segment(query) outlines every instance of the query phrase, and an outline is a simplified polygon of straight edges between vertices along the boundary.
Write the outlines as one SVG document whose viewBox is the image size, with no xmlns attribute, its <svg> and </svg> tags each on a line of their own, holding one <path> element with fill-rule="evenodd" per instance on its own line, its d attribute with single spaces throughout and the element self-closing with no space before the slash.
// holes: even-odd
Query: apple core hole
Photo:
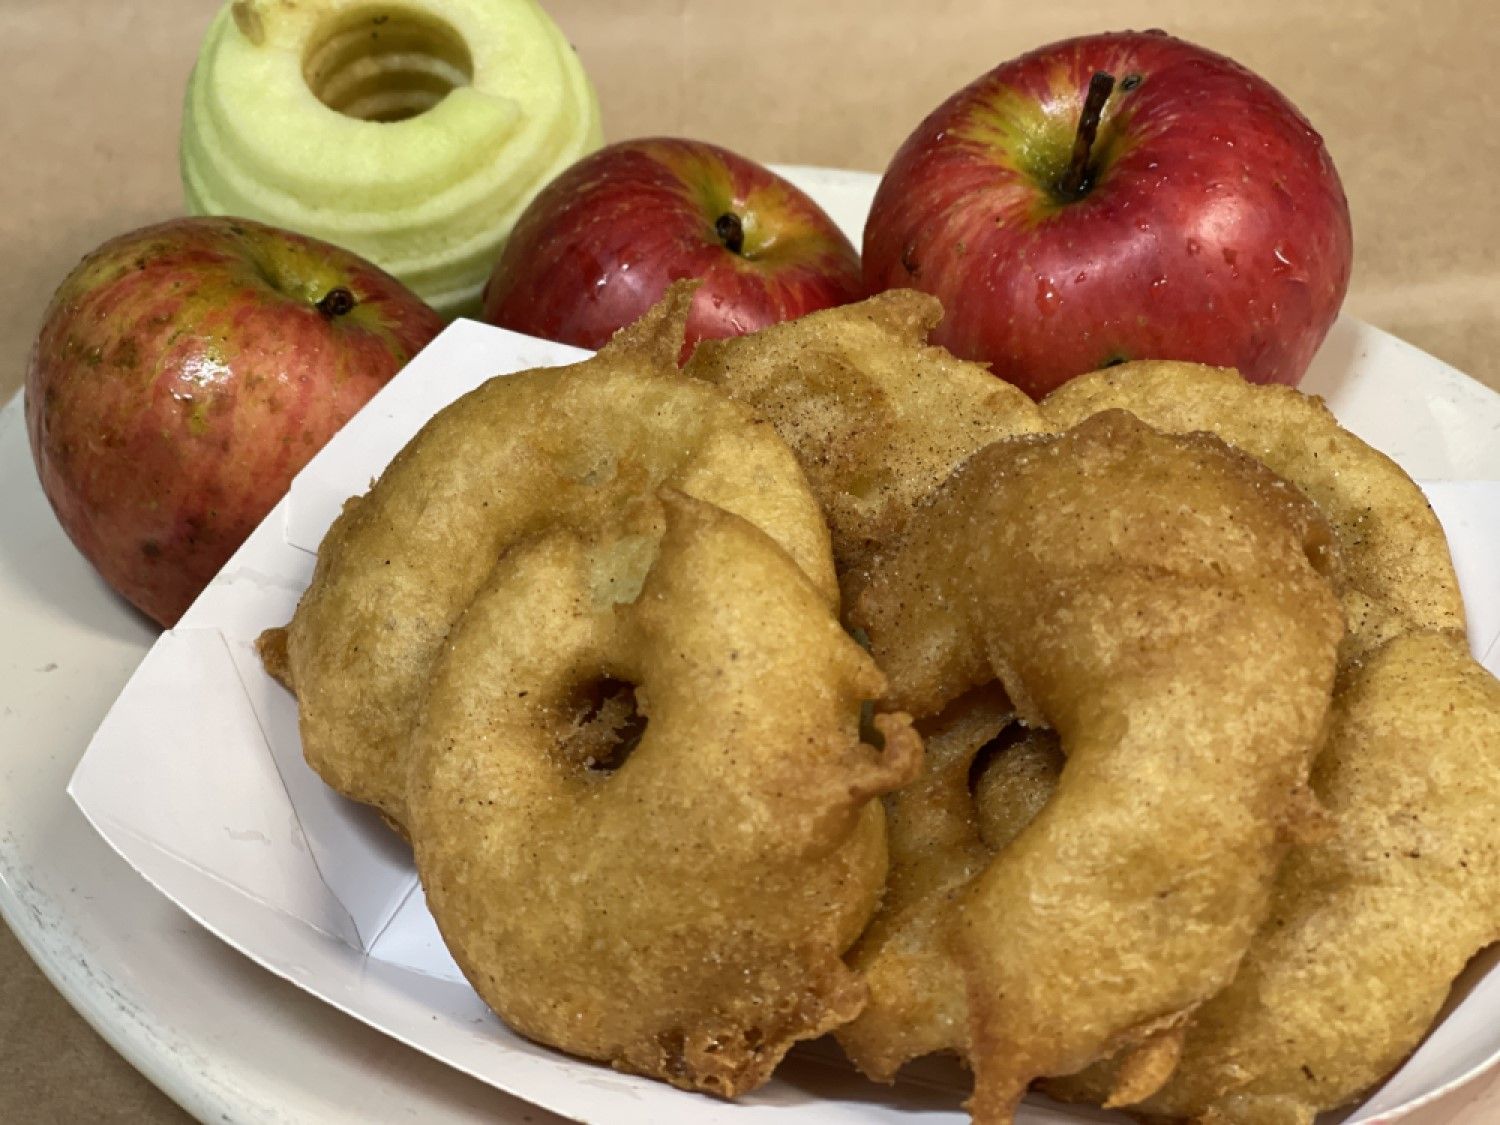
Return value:
<svg viewBox="0 0 1500 1125">
<path fill-rule="evenodd" d="M 988 848 L 998 853 L 1019 835 L 1050 800 L 1065 762 L 1060 743 L 1054 732 L 1012 722 L 977 750 L 969 763 L 968 788 L 980 837 Z"/>
<path fill-rule="evenodd" d="M 429 111 L 455 89 L 473 82 L 473 61 L 466 42 L 449 24 L 429 14 L 389 5 L 369 5 L 342 10 L 317 29 L 303 58 L 303 76 L 311 92 L 327 107 L 347 116 L 369 122 L 392 123 L 411 119 Z"/>
<path fill-rule="evenodd" d="M 634 684 L 606 675 L 577 684 L 564 706 L 564 725 L 558 747 L 564 762 L 571 768 L 587 775 L 608 777 L 622 766 L 639 744 L 646 730 L 647 720 L 640 710 Z"/>
</svg>

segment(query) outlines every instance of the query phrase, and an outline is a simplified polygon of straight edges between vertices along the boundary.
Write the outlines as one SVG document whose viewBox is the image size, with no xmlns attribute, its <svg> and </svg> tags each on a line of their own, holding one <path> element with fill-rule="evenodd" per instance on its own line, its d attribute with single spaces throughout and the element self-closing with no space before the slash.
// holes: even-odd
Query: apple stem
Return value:
<svg viewBox="0 0 1500 1125">
<path fill-rule="evenodd" d="M 1074 200 L 1083 198 L 1093 186 L 1094 171 L 1091 166 L 1090 159 L 1104 107 L 1113 89 L 1115 82 L 1114 76 L 1106 72 L 1097 72 L 1092 75 L 1080 115 L 1069 167 L 1057 186 L 1058 192 L 1066 199 Z"/>
<path fill-rule="evenodd" d="M 733 212 L 725 212 L 719 216 L 715 223 L 715 232 L 720 241 L 730 252 L 738 254 L 742 252 L 744 241 L 744 231 L 742 222 L 739 216 Z"/>
<path fill-rule="evenodd" d="M 323 317 L 330 320 L 348 313 L 355 307 L 356 299 L 350 290 L 341 286 L 330 289 L 316 304 L 316 308 Z"/>
</svg>

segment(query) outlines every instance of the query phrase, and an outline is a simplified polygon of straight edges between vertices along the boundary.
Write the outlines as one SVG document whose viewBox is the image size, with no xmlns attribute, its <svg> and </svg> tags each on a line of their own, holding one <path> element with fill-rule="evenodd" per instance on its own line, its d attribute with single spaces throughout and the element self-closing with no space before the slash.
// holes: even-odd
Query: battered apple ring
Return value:
<svg viewBox="0 0 1500 1125">
<path fill-rule="evenodd" d="M 1329 703 L 1343 619 L 1328 579 L 1330 531 L 1308 499 L 1268 470 L 1209 435 L 1165 437 L 1121 411 L 1112 410 L 1060 436 L 998 442 L 975 455 L 923 506 L 857 589 L 850 613 L 892 683 L 888 701 L 920 717 L 936 714 L 965 692 L 998 678 L 1027 724 L 1055 728 L 1067 757 L 1053 798 L 1013 841 L 939 905 L 944 951 L 963 984 L 963 1014 L 949 1043 L 975 1070 L 974 1119 L 989 1125 L 1008 1121 L 1033 1078 L 1073 1073 L 1171 1026 L 1228 984 L 1264 913 L 1289 822 L 1305 805 L 1304 783 Z M 882 958 L 901 952 L 899 927 L 882 946 L 862 945 L 854 958 L 872 984 L 870 1011 L 839 1036 L 858 1066 L 877 1077 L 938 1043 L 932 1035 L 908 1041 L 906 1020 L 882 998 Z"/>
<path fill-rule="evenodd" d="M 879 716 L 880 752 L 859 740 L 860 704 L 885 692 L 884 676 L 839 625 L 828 599 L 770 539 L 745 521 L 697 500 L 665 494 L 666 533 L 586 539 L 562 531 L 507 554 L 456 626 L 435 666 L 411 755 L 408 824 L 429 906 L 455 958 L 481 996 L 513 1027 L 538 1041 L 691 1089 L 732 1097 L 763 1082 L 792 1043 L 845 1023 L 863 1007 L 866 986 L 841 962 L 882 895 L 886 865 L 884 817 L 875 796 L 912 779 L 921 745 L 904 717 Z M 603 739 L 578 728 L 579 698 L 620 698 L 609 686 L 633 685 L 635 708 L 647 722 L 628 756 L 600 752 L 629 723 L 628 706 L 612 710 Z"/>
<path fill-rule="evenodd" d="M 701 342 L 684 370 L 691 376 L 710 382 L 769 422 L 796 453 L 831 525 L 835 561 L 842 576 L 859 572 L 877 549 L 898 534 L 921 499 L 943 482 L 964 459 L 991 442 L 1048 428 L 1035 404 L 1023 391 L 994 377 L 985 367 L 959 359 L 925 341 L 944 313 L 936 297 L 913 290 L 891 290 L 854 304 L 816 312 L 745 336 Z"/>
<path fill-rule="evenodd" d="M 398 827 L 404 820 L 405 754 L 428 674 L 450 628 L 508 548 L 552 528 L 593 530 L 637 507 L 649 518 L 659 489 L 668 485 L 748 519 L 784 547 L 832 607 L 838 600 L 827 530 L 795 458 L 769 426 L 754 422 L 747 410 L 706 385 L 682 378 L 676 364 L 693 286 L 680 282 L 654 309 L 587 361 L 568 367 L 533 370 L 490 381 L 437 414 L 395 458 L 367 495 L 349 502 L 320 547 L 314 576 L 289 626 L 266 635 L 260 648 L 268 666 L 298 697 L 302 744 L 307 761 L 333 789 L 377 808 Z"/>
<path fill-rule="evenodd" d="M 849 963 L 868 982 L 870 999 L 859 1018 L 836 1033 L 845 1051 L 869 1077 L 888 1083 L 907 1060 L 947 1049 L 967 1040 L 964 982 L 942 939 L 953 898 L 991 862 L 996 849 L 988 846 L 968 780 L 977 755 L 1014 720 L 1014 711 L 1003 690 L 995 683 L 969 693 L 918 728 L 925 748 L 922 770 L 916 781 L 886 799 L 890 868 L 882 907 L 849 955 Z"/>
<path fill-rule="evenodd" d="M 1411 633 L 1396 638 L 1350 669 L 1335 698 L 1329 739 L 1312 770 L 1312 787 L 1330 814 L 1333 832 L 1289 856 L 1278 875 L 1270 916 L 1252 943 L 1233 983 L 1195 1013 L 1170 1081 L 1132 1110 L 1148 1117 L 1229 1125 L 1311 1125 L 1319 1112 L 1345 1105 L 1394 1070 L 1419 1043 L 1449 995 L 1452 982 L 1475 953 L 1500 939 L 1500 857 L 1493 812 L 1500 798 L 1500 685 L 1451 634 Z M 1057 1093 L 1096 1101 L 1116 1080 L 1103 1065 Z"/>
<path fill-rule="evenodd" d="M 1322 401 L 1287 387 L 1247 384 L 1234 370 L 1174 361 L 1139 361 L 1114 366 L 1073 379 L 1041 402 L 1042 413 L 1053 426 L 1064 429 L 1101 410 L 1125 409 L 1158 430 L 1175 433 L 1208 431 L 1256 459 L 1303 490 L 1329 521 L 1339 548 L 1341 596 L 1349 629 L 1345 657 L 1355 657 L 1408 630 L 1463 631 L 1464 609 L 1445 536 L 1424 495 L 1396 463 L 1339 425 Z"/>
</svg>

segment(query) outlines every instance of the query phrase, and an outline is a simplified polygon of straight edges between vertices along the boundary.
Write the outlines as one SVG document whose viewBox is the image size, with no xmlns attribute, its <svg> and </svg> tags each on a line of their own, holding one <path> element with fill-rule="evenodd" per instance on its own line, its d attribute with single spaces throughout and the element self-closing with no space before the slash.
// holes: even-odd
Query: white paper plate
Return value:
<svg viewBox="0 0 1500 1125">
<path fill-rule="evenodd" d="M 0 683 L 0 909 L 52 980 L 111 1042 L 178 1101 L 203 1120 L 249 1122 L 487 1121 L 553 1123 L 561 1119 L 516 1101 L 398 1045 L 258 969 L 205 933 L 141 881 L 94 835 L 62 790 L 92 730 L 154 637 L 154 631 L 106 591 L 60 533 L 35 483 L 17 400 L 0 413 Z M 1307 387 L 1328 396 L 1344 419 L 1423 477 L 1500 479 L 1500 398 L 1444 364 L 1366 325 L 1344 317 L 1323 349 Z M 875 183 L 870 175 L 794 168 L 789 173 L 818 197 L 855 239 Z M 1425 1123 L 1493 1120 L 1500 1115 L 1500 1084 L 1478 1097 L 1475 1089 L 1407 1119 Z M 1456 1064 L 1455 1078 L 1481 1059 Z"/>
</svg>

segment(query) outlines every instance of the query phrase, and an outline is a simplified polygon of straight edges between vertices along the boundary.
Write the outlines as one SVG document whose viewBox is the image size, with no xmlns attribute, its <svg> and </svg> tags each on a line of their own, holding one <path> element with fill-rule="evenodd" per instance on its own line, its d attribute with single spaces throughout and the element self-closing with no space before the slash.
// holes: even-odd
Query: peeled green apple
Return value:
<svg viewBox="0 0 1500 1125">
<path fill-rule="evenodd" d="M 190 212 L 253 217 L 348 247 L 397 276 L 446 317 L 473 312 L 491 266 L 517 217 L 540 189 L 564 168 L 602 142 L 597 99 L 573 49 L 534 0 L 403 0 L 400 5 L 357 0 L 235 0 L 219 13 L 206 36 L 187 92 L 181 140 L 182 174 Z"/>
</svg>

